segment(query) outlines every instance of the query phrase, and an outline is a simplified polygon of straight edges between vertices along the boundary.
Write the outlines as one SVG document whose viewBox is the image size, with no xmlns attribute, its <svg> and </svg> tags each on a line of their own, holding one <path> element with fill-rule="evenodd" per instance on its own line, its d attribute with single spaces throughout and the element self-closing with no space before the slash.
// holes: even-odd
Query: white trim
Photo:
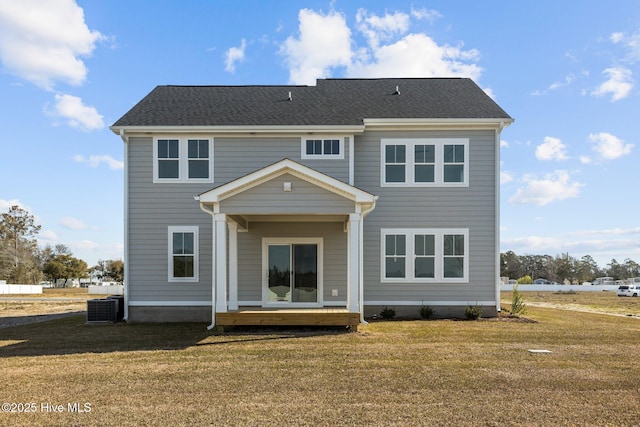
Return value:
<svg viewBox="0 0 640 427">
<path fill-rule="evenodd" d="M 130 301 L 129 306 L 148 307 L 164 306 L 171 307 L 199 306 L 206 307 L 211 307 L 211 301 L 177 301 L 171 300 L 173 301 Z"/>
<path fill-rule="evenodd" d="M 495 291 L 495 302 L 497 310 L 501 312 L 500 297 L 500 167 L 501 151 L 500 137 L 503 126 L 495 130 L 495 140 L 494 144 L 495 156 L 495 162 L 494 166 L 495 170 L 495 202 L 494 206 L 495 210 L 495 223 L 494 221 L 495 233 L 494 237 L 495 239 L 495 254 L 496 258 L 495 265 L 495 274 L 494 279 L 496 288 Z"/>
<path fill-rule="evenodd" d="M 129 252 L 129 158 L 128 154 L 129 148 L 129 139 L 125 134 L 124 130 L 120 130 L 120 135 L 124 144 L 124 168 L 123 193 L 124 199 L 123 203 L 124 217 L 123 231 L 124 231 L 123 241 L 124 247 L 124 267 L 125 265 L 123 281 L 124 280 L 124 318 L 125 322 L 128 318 L 129 296 Z"/>
<path fill-rule="evenodd" d="M 228 233 L 228 249 L 229 253 L 228 262 L 228 280 L 229 284 L 228 305 L 229 310 L 238 310 L 238 245 L 237 238 L 238 226 L 236 222 L 231 220 L 227 221 Z"/>
<path fill-rule="evenodd" d="M 362 125 L 263 125 L 250 126 L 252 125 L 238 125 L 218 126 L 196 125 L 193 126 L 112 126 L 108 129 L 117 134 L 122 130 L 128 133 L 139 133 L 144 134 L 148 133 L 183 134 L 187 134 L 216 133 L 216 137 L 221 134 L 289 134 L 297 134 L 313 132 L 332 134 L 363 133 L 366 127 Z"/>
<path fill-rule="evenodd" d="M 389 130 L 412 130 L 437 129 L 442 130 L 453 129 L 457 130 L 464 129 L 482 130 L 483 129 L 493 129 L 510 125 L 514 120 L 510 118 L 480 118 L 476 119 L 466 118 L 461 119 L 451 118 L 435 118 L 431 119 L 427 118 L 364 118 L 363 121 L 366 130 L 376 130 L 380 129 Z"/>
<path fill-rule="evenodd" d="M 346 139 L 342 136 L 318 135 L 306 135 L 301 137 L 301 159 L 318 160 L 322 159 L 326 159 L 339 160 L 344 159 L 345 153 L 345 146 L 344 141 Z M 306 148 L 306 144 L 308 140 L 321 140 L 321 146 L 322 154 L 308 154 Z M 339 143 L 339 154 L 328 154 L 324 153 L 324 143 L 328 140 L 337 140 Z"/>
<path fill-rule="evenodd" d="M 191 135 L 187 136 L 171 135 L 157 135 L 153 137 L 153 183 L 214 183 L 214 137 L 205 135 Z M 188 140 L 208 140 L 209 155 L 208 159 L 209 165 L 209 178 L 188 178 L 189 169 L 188 146 Z M 158 140 L 178 140 L 178 178 L 160 178 L 158 175 L 159 171 L 158 164 Z"/>
<path fill-rule="evenodd" d="M 354 177 L 355 173 L 355 157 L 354 146 L 355 148 L 354 137 L 355 137 L 353 134 L 348 136 L 349 140 L 349 167 L 349 184 L 353 186 L 355 181 Z"/>
<path fill-rule="evenodd" d="M 177 282 L 199 282 L 199 226 L 168 226 L 168 243 L 167 247 L 168 261 L 167 271 L 168 282 L 174 283 Z M 173 264 L 173 233 L 194 233 L 194 252 L 193 256 L 194 260 L 194 277 L 174 277 Z"/>
<path fill-rule="evenodd" d="M 469 138 L 382 138 L 380 145 L 380 187 L 469 187 L 470 156 L 469 151 Z M 464 167 L 463 171 L 464 175 L 463 182 L 444 182 L 444 145 L 464 145 Z M 417 145 L 433 145 L 435 149 L 434 176 L 434 182 L 415 182 L 415 156 L 414 147 Z M 405 182 L 386 182 L 386 145 L 405 145 Z"/>
<path fill-rule="evenodd" d="M 216 289 L 216 293 L 215 312 L 227 312 L 227 296 L 227 226 L 225 214 L 216 213 L 214 216 L 214 225 L 215 265 L 214 269 Z"/>
<path fill-rule="evenodd" d="M 380 279 L 382 283 L 425 284 L 465 284 L 469 283 L 469 266 L 470 262 L 469 253 L 469 229 L 465 228 L 384 228 L 380 230 L 381 247 L 380 256 Z M 435 256 L 434 267 L 435 271 L 434 278 L 418 278 L 414 277 L 414 263 L 415 259 L 414 238 L 415 235 L 435 235 Z M 443 270 L 444 260 L 444 244 L 443 240 L 444 236 L 452 234 L 464 236 L 464 253 L 463 278 L 445 278 Z M 405 269 L 406 277 L 402 278 L 389 278 L 385 277 L 386 271 L 386 235 L 404 235 L 406 244 L 405 249 Z"/>
<path fill-rule="evenodd" d="M 360 234 L 361 230 L 360 223 L 362 220 L 362 215 L 358 213 L 349 214 L 349 220 L 347 224 L 347 308 L 349 312 L 356 313 L 360 313 L 360 303 L 359 288 L 360 282 L 359 278 L 360 272 L 360 241 L 362 237 Z"/>
<path fill-rule="evenodd" d="M 423 305 L 428 306 L 472 306 L 476 305 L 483 306 L 494 306 L 496 301 L 434 301 L 426 299 L 419 301 L 392 301 L 388 300 L 384 301 L 364 301 L 365 306 L 419 306 Z"/>
<path fill-rule="evenodd" d="M 297 307 L 303 308 L 304 307 L 315 308 L 323 306 L 323 272 L 324 268 L 323 245 L 323 238 L 313 237 L 285 237 L 281 238 L 273 237 L 262 238 L 262 307 L 279 307 L 283 308 L 290 307 L 292 308 Z M 287 302 L 281 303 L 268 301 L 268 269 L 269 271 L 268 249 L 269 245 L 304 244 L 313 244 L 317 245 L 317 302 L 313 303 Z"/>
</svg>

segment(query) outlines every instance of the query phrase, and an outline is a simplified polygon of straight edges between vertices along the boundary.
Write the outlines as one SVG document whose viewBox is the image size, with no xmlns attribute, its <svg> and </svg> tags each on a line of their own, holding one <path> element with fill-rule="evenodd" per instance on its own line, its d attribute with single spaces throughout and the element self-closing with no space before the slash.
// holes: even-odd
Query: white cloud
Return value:
<svg viewBox="0 0 640 427">
<path fill-rule="evenodd" d="M 7 71 L 48 90 L 53 88 L 54 82 L 59 81 L 74 85 L 81 85 L 86 78 L 87 68 L 80 58 L 89 56 L 95 48 L 95 43 L 104 38 L 99 32 L 88 28 L 85 22 L 83 9 L 73 0 L 22 0 L 18 1 L 4 0 L 0 2 L 0 57 Z"/>
<path fill-rule="evenodd" d="M 411 12 L 411 16 L 417 19 L 424 19 L 430 22 L 434 22 L 437 19 L 443 16 L 437 11 L 433 10 L 429 10 L 425 8 L 417 9 L 412 8 Z"/>
<path fill-rule="evenodd" d="M 590 134 L 588 138 L 594 145 L 593 149 L 602 159 L 611 160 L 621 157 L 630 153 L 634 145 L 632 144 L 625 144 L 624 141 L 611 134 L 604 132 L 596 134 Z"/>
<path fill-rule="evenodd" d="M 501 140 L 500 143 L 500 147 L 503 148 L 509 148 L 510 144 L 505 140 Z"/>
<path fill-rule="evenodd" d="M 481 68 L 475 64 L 465 62 L 479 59 L 479 53 L 474 50 L 465 51 L 458 47 L 444 45 L 440 46 L 431 38 L 425 34 L 410 34 L 394 43 L 367 50 L 361 50 L 357 58 L 348 70 L 348 75 L 352 77 L 390 77 L 394 76 L 409 77 L 468 77 L 477 80 L 482 72 Z"/>
<path fill-rule="evenodd" d="M 624 34 L 619 32 L 616 32 L 611 34 L 610 39 L 614 44 L 616 44 L 624 40 Z"/>
<path fill-rule="evenodd" d="M 64 227 L 65 228 L 72 230 L 83 230 L 88 229 L 88 226 L 82 221 L 76 218 L 70 217 L 65 217 L 60 221 L 60 225 Z"/>
<path fill-rule="evenodd" d="M 69 126 L 84 131 L 90 131 L 102 129 L 104 126 L 103 116 L 99 114 L 94 107 L 84 105 L 81 98 L 66 94 L 56 94 L 54 107 L 46 111 L 50 116 L 57 117 L 64 119 Z"/>
<path fill-rule="evenodd" d="M 281 53 L 285 56 L 290 74 L 289 81 L 294 84 L 314 84 L 316 79 L 330 76 L 330 68 L 350 65 L 352 53 L 351 48 L 351 32 L 346 23 L 345 17 L 337 12 L 331 11 L 326 16 L 308 9 L 302 9 L 299 13 L 299 38 L 289 37 L 281 47 Z"/>
<path fill-rule="evenodd" d="M 124 169 L 124 162 L 116 159 L 109 155 L 92 155 L 87 158 L 82 155 L 74 155 L 74 161 L 78 163 L 86 163 L 93 167 L 97 167 L 102 164 L 107 164 L 108 167 L 113 170 L 119 170 Z"/>
<path fill-rule="evenodd" d="M 358 46 L 344 16 L 334 11 L 325 15 L 304 8 L 299 14 L 299 38 L 289 37 L 280 48 L 290 72 L 290 82 L 296 84 L 313 84 L 317 78 L 329 77 L 333 69 L 344 67 L 346 77 L 370 78 L 379 77 L 467 77 L 477 80 L 483 70 L 475 63 L 479 58 L 479 53 L 476 49 L 464 50 L 461 44 L 457 46 L 441 45 L 424 33 L 409 33 L 411 18 L 427 19 L 425 13 L 415 11 L 411 14 L 399 12 L 378 16 L 360 8 L 356 17 L 356 28 L 365 38 L 367 46 Z"/>
<path fill-rule="evenodd" d="M 0 199 L 0 208 L 1 212 L 0 213 L 4 213 L 4 211 L 8 211 L 12 206 L 18 206 L 23 209 L 24 209 L 28 211 L 31 210 L 23 204 L 19 199 L 12 199 L 8 200 Z"/>
<path fill-rule="evenodd" d="M 247 44 L 246 39 L 242 38 L 240 47 L 232 47 L 227 50 L 225 54 L 226 57 L 225 62 L 225 69 L 227 72 L 234 73 L 235 69 L 236 63 L 241 62 L 245 59 L 245 52 Z"/>
<path fill-rule="evenodd" d="M 640 229 L 632 229 L 596 230 L 584 230 L 570 232 L 552 237 L 535 235 L 501 240 L 501 249 L 510 250 L 520 254 L 532 253 L 553 255 L 568 252 L 575 257 L 580 257 L 587 254 L 597 258 L 600 266 L 605 266 L 608 261 L 615 258 L 619 261 L 628 258 L 635 259 L 640 253 L 640 241 L 639 237 Z"/>
<path fill-rule="evenodd" d="M 537 146 L 535 153 L 537 159 L 545 161 L 548 160 L 554 160 L 559 161 L 568 159 L 568 156 L 566 154 L 566 147 L 560 139 L 548 136 L 544 138 L 544 143 Z"/>
<path fill-rule="evenodd" d="M 46 229 L 43 229 L 38 233 L 37 238 L 39 240 L 43 240 L 49 243 L 58 241 L 59 237 L 58 236 L 54 231 Z"/>
<path fill-rule="evenodd" d="M 640 31 L 638 31 L 631 35 L 627 35 L 623 33 L 619 32 L 613 33 L 610 37 L 611 42 L 615 44 L 621 44 L 628 49 L 628 53 L 624 60 L 631 63 L 634 63 L 640 60 Z"/>
<path fill-rule="evenodd" d="M 580 157 L 580 161 L 581 163 L 586 165 L 587 164 L 591 164 L 593 160 L 588 156 L 583 156 L 585 155 L 581 156 Z"/>
<path fill-rule="evenodd" d="M 501 171 L 500 174 L 500 184 L 506 184 L 513 181 L 514 178 L 513 177 L 512 173 L 507 171 Z"/>
<path fill-rule="evenodd" d="M 572 182 L 569 173 L 564 170 L 558 170 L 539 178 L 534 175 L 525 175 L 524 179 L 526 186 L 518 189 L 516 193 L 509 199 L 509 203 L 514 204 L 534 204 L 538 206 L 543 206 L 555 201 L 564 200 L 568 198 L 574 198 L 579 195 L 582 184 L 577 182 Z"/>
<path fill-rule="evenodd" d="M 367 39 L 369 44 L 372 48 L 378 48 L 380 41 L 387 41 L 392 39 L 394 35 L 407 33 L 409 27 L 410 19 L 410 15 L 400 12 L 396 12 L 392 14 L 387 13 L 385 16 L 381 17 L 374 14 L 368 14 L 365 9 L 359 9 L 356 16 L 356 20 L 358 29 Z"/>
<path fill-rule="evenodd" d="M 600 97 L 602 96 L 611 95 L 611 102 L 613 102 L 626 98 L 633 88 L 632 77 L 632 71 L 624 66 L 619 66 L 610 68 L 604 70 L 603 73 L 608 75 L 609 79 L 603 83 L 595 90 L 591 92 L 592 95 Z"/>
</svg>

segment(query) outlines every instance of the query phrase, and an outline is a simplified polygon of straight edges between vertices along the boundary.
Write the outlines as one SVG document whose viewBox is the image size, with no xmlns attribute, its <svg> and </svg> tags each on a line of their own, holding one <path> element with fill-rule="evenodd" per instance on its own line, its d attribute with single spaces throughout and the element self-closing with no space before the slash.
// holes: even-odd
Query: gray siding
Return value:
<svg viewBox="0 0 640 427">
<path fill-rule="evenodd" d="M 345 154 L 344 159 L 301 159 L 301 137 L 216 137 L 214 141 L 215 158 L 214 162 L 215 187 L 287 158 L 348 183 L 349 162 L 348 139 L 344 142 Z"/>
<path fill-rule="evenodd" d="M 284 174 L 276 178 L 244 191 L 225 200 L 220 203 L 220 213 L 259 214 L 346 214 L 355 212 L 355 203 L 343 197 L 289 174 Z M 289 192 L 282 191 L 284 182 L 291 182 L 293 191 Z"/>
<path fill-rule="evenodd" d="M 158 301 L 211 301 L 211 265 L 212 217 L 200 210 L 194 196 L 285 158 L 289 158 L 340 180 L 348 181 L 348 140 L 344 142 L 345 158 L 332 160 L 301 160 L 301 137 L 214 137 L 214 183 L 153 183 L 153 137 L 131 137 L 127 145 L 128 155 L 128 207 L 127 220 L 129 229 L 128 244 L 128 260 L 129 300 L 133 302 Z M 199 226 L 199 239 L 200 255 L 198 283 L 168 282 L 168 226 Z M 285 194 L 295 196 L 301 212 L 313 213 L 313 203 L 322 200 L 328 203 L 328 213 L 335 212 L 343 213 L 353 211 L 353 203 L 332 193 L 318 188 L 291 176 L 295 192 Z M 243 213 L 248 213 L 257 206 L 248 201 L 253 197 L 262 197 L 249 190 L 248 194 L 229 200 L 226 206 L 243 207 Z M 240 252 L 240 271 L 244 274 L 243 256 L 251 256 L 251 249 L 246 253 Z M 282 194 L 282 184 L 275 181 L 265 184 L 265 191 L 270 184 L 279 188 L 278 194 Z M 341 281 L 329 275 L 324 282 L 339 285 Z M 249 235 L 241 232 L 239 240 Z M 342 300 L 346 294 L 340 290 Z M 240 290 L 244 286 L 240 279 Z M 346 266 L 343 274 L 346 279 Z M 346 265 L 346 259 L 340 262 Z"/>
<path fill-rule="evenodd" d="M 495 173 L 495 133 L 491 131 L 448 131 L 406 132 L 368 132 L 355 138 L 355 186 L 379 196 L 376 208 L 364 221 L 364 267 L 365 301 L 415 301 L 426 304 L 441 302 L 495 301 L 496 232 L 495 227 L 496 204 Z M 447 283 L 412 284 L 406 283 L 381 283 L 381 232 L 382 228 L 469 228 L 469 284 Z M 442 138 L 469 138 L 469 186 L 461 188 L 418 188 L 380 187 L 381 162 L 381 138 Z"/>
<path fill-rule="evenodd" d="M 211 188 L 212 184 L 153 184 L 152 173 L 153 163 L 152 138 L 131 138 L 127 146 L 128 151 L 129 179 L 128 185 L 129 199 L 128 220 L 129 232 L 129 256 L 128 260 L 129 296 L 130 301 L 211 301 L 211 261 L 212 220 L 211 216 L 201 211 L 198 203 L 194 200 L 194 196 Z M 200 257 L 198 283 L 168 282 L 168 227 L 199 225 Z"/>
<path fill-rule="evenodd" d="M 376 208 L 364 221 L 364 265 L 365 301 L 414 301 L 421 303 L 484 301 L 495 300 L 496 233 L 495 144 L 493 131 L 369 132 L 355 138 L 355 186 L 379 196 Z M 248 137 L 216 137 L 214 141 L 214 183 L 194 184 L 153 184 L 152 138 L 130 138 L 128 148 L 129 236 L 128 276 L 130 301 L 196 301 L 207 302 L 211 300 L 211 216 L 201 211 L 193 196 L 252 172 L 287 157 L 343 181 L 348 182 L 349 142 L 345 142 L 345 160 L 300 160 L 300 137 Z M 469 284 L 415 284 L 381 283 L 381 259 L 380 232 L 381 228 L 469 228 Z M 469 188 L 403 188 L 380 187 L 380 144 L 382 138 L 417 138 L 422 137 L 469 138 Z M 239 301 L 261 301 L 262 237 L 322 237 L 324 241 L 324 301 L 346 301 L 346 234 L 341 223 L 301 223 L 251 222 L 249 232 L 238 233 L 239 255 Z M 281 176 L 229 199 L 221 205 L 223 212 L 261 213 L 317 213 L 320 205 L 326 214 L 352 212 L 353 202 L 291 176 Z M 167 279 L 167 227 L 198 224 L 200 231 L 200 265 L 199 283 L 170 283 Z M 291 194 L 282 192 L 282 183 L 291 180 L 294 190 Z M 331 289 L 338 289 L 338 297 L 331 297 Z M 287 211 L 283 212 L 279 207 L 287 205 Z"/>
</svg>

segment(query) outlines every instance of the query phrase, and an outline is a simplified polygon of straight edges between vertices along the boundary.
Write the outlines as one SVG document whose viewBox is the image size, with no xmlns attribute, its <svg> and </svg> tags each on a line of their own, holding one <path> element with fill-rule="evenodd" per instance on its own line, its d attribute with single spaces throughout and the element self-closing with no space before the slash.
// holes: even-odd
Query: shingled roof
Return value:
<svg viewBox="0 0 640 427">
<path fill-rule="evenodd" d="M 406 119 L 488 119 L 511 120 L 510 116 L 469 78 L 389 78 L 385 79 L 320 79 L 315 86 L 158 86 L 113 125 L 114 129 L 132 126 L 274 126 L 300 125 L 325 126 L 362 125 L 365 118 Z"/>
</svg>

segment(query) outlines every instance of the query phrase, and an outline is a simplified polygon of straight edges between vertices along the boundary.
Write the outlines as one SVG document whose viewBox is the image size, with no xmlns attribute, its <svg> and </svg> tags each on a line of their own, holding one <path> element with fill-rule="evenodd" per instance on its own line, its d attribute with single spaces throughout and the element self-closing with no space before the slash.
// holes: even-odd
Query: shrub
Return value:
<svg viewBox="0 0 640 427">
<path fill-rule="evenodd" d="M 396 315 L 396 313 L 394 309 L 392 308 L 385 307 L 381 312 L 380 314 L 383 319 L 393 319 Z"/>
<path fill-rule="evenodd" d="M 431 306 L 421 306 L 419 311 L 421 318 L 426 319 L 431 319 L 434 315 L 434 310 Z"/>
<path fill-rule="evenodd" d="M 518 289 L 517 285 L 513 287 L 512 295 L 511 314 L 517 316 L 526 314 L 526 304 L 524 303 L 524 299 L 522 295 Z"/>
<path fill-rule="evenodd" d="M 472 306 L 467 306 L 465 310 L 465 317 L 470 320 L 475 320 L 479 319 L 482 315 L 482 309 L 479 305 L 476 305 Z"/>
<path fill-rule="evenodd" d="M 518 279 L 517 280 L 517 284 L 532 284 L 533 282 L 532 278 L 528 275 L 526 275 Z"/>
</svg>

